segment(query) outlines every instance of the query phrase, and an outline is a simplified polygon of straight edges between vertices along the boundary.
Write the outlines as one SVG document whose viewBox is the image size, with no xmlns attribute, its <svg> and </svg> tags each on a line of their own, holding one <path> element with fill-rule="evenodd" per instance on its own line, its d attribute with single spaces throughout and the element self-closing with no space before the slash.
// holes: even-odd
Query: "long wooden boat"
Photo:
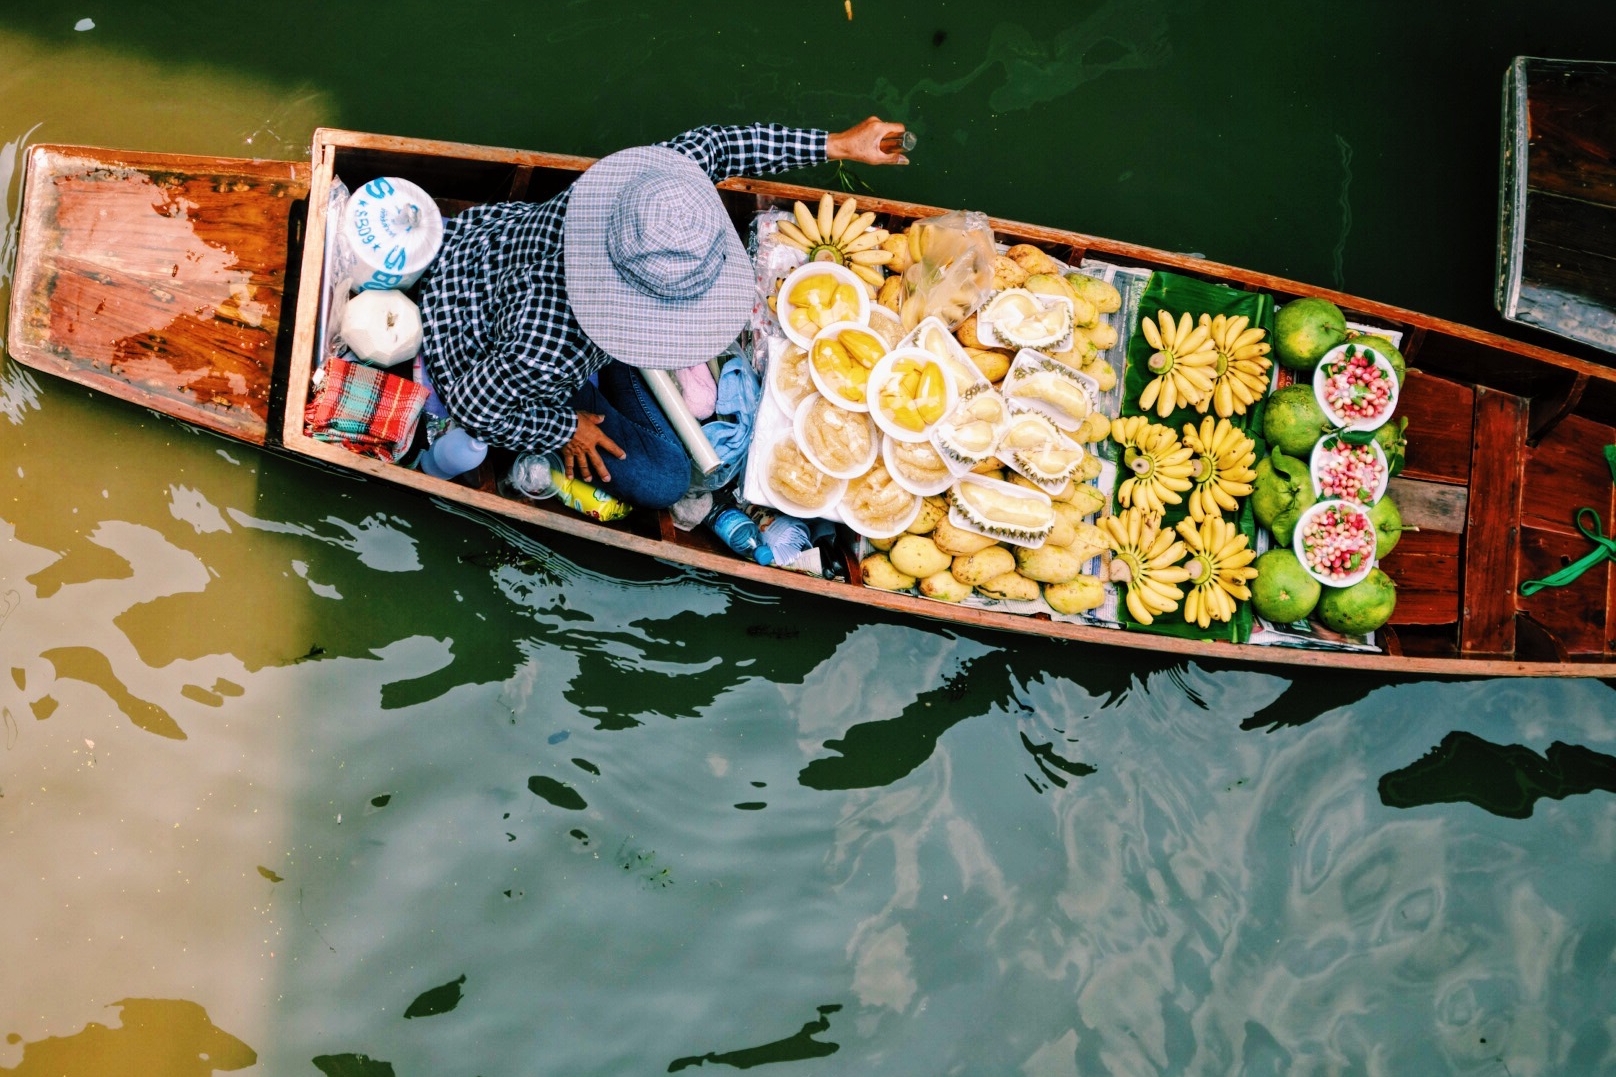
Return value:
<svg viewBox="0 0 1616 1077">
<path fill-rule="evenodd" d="M 1520 581 L 1551 574 L 1590 550 L 1572 520 L 1577 507 L 1590 506 L 1611 521 L 1616 502 L 1603 447 L 1616 441 L 1616 372 L 1592 362 L 1392 306 L 1188 256 L 1067 231 L 993 218 L 1000 240 L 1033 243 L 1074 266 L 1083 258 L 1180 274 L 1276 297 L 1323 296 L 1360 321 L 1399 332 L 1410 370 L 1397 410 L 1410 418 L 1411 444 L 1396 491 L 1406 519 L 1419 525 L 1382 564 L 1400 591 L 1381 653 L 1347 653 L 1200 641 L 948 604 L 760 566 L 735 557 L 702 532 L 679 532 L 665 513 L 640 512 L 604 525 L 549 503 L 518 502 L 499 495 L 490 465 L 473 483 L 447 482 L 310 438 L 303 422 L 315 357 L 325 212 L 334 176 L 353 186 L 378 176 L 402 176 L 431 191 L 447 216 L 488 200 L 546 200 L 592 163 L 588 158 L 323 129 L 315 134 L 309 163 L 174 156 L 44 144 L 29 150 L 9 338 L 16 361 L 239 441 L 406 487 L 519 523 L 761 584 L 943 622 L 1208 660 L 1416 675 L 1616 676 L 1616 641 L 1606 627 L 1616 600 L 1616 575 L 1607 561 L 1571 586 L 1520 596 Z M 819 197 L 813 188 L 739 178 L 719 187 L 743 230 L 758 209 Z M 860 201 L 898 226 L 941 210 L 874 197 Z"/>
</svg>

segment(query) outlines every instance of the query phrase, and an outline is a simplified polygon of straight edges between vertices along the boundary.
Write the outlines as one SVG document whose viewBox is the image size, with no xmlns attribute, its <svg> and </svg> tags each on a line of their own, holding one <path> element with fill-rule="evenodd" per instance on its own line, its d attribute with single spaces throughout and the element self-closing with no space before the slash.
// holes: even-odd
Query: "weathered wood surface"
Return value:
<svg viewBox="0 0 1616 1077">
<path fill-rule="evenodd" d="M 1460 652 L 1490 659 L 1514 654 L 1517 575 L 1524 449 L 1527 427 L 1527 409 L 1521 397 L 1478 387 L 1474 399 L 1475 421 L 1466 530 L 1464 535 Z"/>
<path fill-rule="evenodd" d="M 1506 74 L 1500 208 L 1500 261 L 1498 305 L 1504 317 L 1616 353 L 1616 63 L 1517 57 Z"/>
<path fill-rule="evenodd" d="M 309 167 L 304 163 L 182 157 L 42 145 L 29 150 L 23 229 L 30 239 L 15 273 L 8 348 L 23 362 L 234 437 L 262 445 L 269 427 L 269 404 L 295 204 L 307 194 Z"/>
</svg>

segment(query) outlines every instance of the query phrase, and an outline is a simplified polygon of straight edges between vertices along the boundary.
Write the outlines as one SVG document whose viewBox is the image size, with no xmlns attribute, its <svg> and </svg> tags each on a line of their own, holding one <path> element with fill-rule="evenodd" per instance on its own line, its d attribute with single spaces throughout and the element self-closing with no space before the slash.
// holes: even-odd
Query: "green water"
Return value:
<svg viewBox="0 0 1616 1077">
<path fill-rule="evenodd" d="M 7 364 L 0 382 L 0 1074 L 619 1075 L 760 1067 L 778 1074 L 1386 1073 L 1585 1074 L 1616 1072 L 1616 699 L 1604 682 L 1403 682 L 1251 672 L 906 623 L 570 545 L 523 545 L 413 495 L 320 474 Z M 19 146 L 35 140 L 298 158 L 318 124 L 580 153 L 601 153 L 704 122 L 767 119 L 841 127 L 876 111 L 921 133 L 912 168 L 858 174 L 883 194 L 1095 232 L 1297 277 L 1489 327 L 1500 77 L 1514 53 L 1580 57 L 1616 37 L 1610 5 L 1038 4 L 842 5 L 390 4 L 382 12 L 302 1 L 267 7 L 104 2 L 0 7 L 0 156 L 8 242 L 14 242 Z"/>
</svg>

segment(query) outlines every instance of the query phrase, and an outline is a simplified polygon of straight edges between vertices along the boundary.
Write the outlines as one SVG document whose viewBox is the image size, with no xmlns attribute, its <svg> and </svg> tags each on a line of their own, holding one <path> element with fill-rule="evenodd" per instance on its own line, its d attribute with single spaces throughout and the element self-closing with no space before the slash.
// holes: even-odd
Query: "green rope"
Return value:
<svg viewBox="0 0 1616 1077">
<path fill-rule="evenodd" d="M 1547 587 L 1560 587 L 1572 583 L 1587 571 L 1606 560 L 1616 561 L 1616 538 L 1604 536 L 1602 520 L 1593 508 L 1584 506 L 1576 511 L 1575 522 L 1579 531 L 1595 544 L 1595 549 L 1576 562 L 1545 578 L 1525 581 L 1520 585 L 1519 594 L 1528 597 Z M 1612 480 L 1616 483 L 1616 444 L 1604 447 L 1604 454 L 1612 475 Z M 1591 529 L 1583 523 L 1584 514 L 1592 518 L 1593 524 Z"/>
</svg>

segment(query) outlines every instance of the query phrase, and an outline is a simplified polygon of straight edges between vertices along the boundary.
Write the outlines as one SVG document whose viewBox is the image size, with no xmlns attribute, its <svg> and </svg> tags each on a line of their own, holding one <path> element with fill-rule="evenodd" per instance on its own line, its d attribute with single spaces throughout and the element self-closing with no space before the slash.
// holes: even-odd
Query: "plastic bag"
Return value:
<svg viewBox="0 0 1616 1077">
<path fill-rule="evenodd" d="M 983 302 L 992 283 L 995 250 L 992 231 L 985 214 L 972 211 L 953 211 L 940 216 L 916 221 L 908 231 L 914 262 L 905 271 L 900 314 L 906 331 L 911 330 L 928 316 L 938 317 L 952 331 Z"/>
</svg>

